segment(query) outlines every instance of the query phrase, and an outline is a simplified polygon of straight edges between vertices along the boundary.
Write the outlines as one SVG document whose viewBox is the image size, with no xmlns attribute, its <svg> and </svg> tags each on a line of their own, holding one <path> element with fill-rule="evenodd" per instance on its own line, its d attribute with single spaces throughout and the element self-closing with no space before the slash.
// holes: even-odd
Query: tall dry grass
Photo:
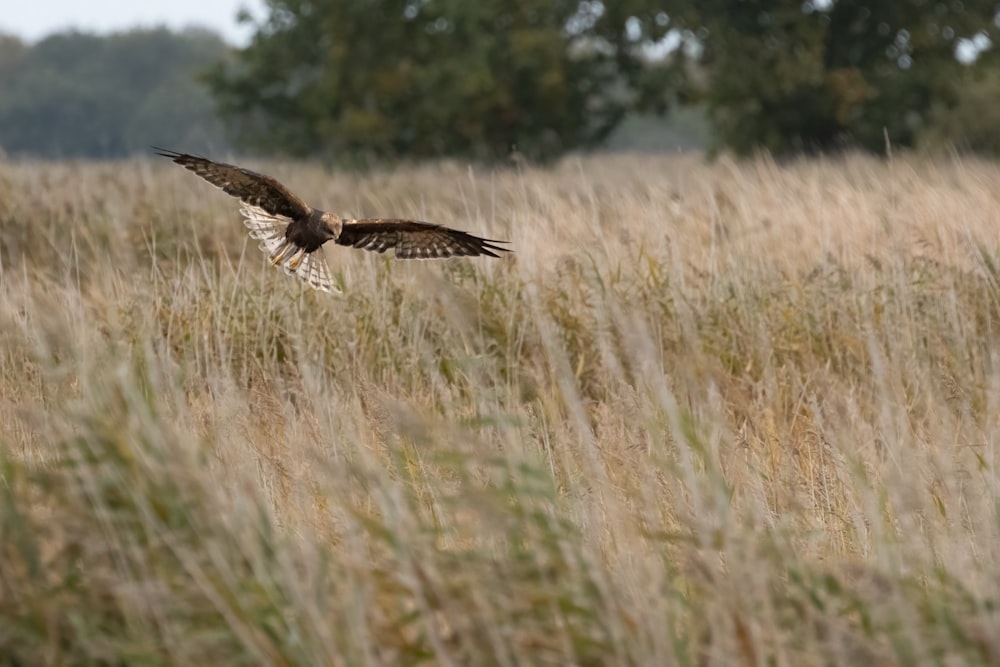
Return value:
<svg viewBox="0 0 1000 667">
<path fill-rule="evenodd" d="M 1000 169 L 982 162 L 844 159 L 778 165 L 768 160 L 707 165 L 694 158 L 608 157 L 567 161 L 552 170 L 491 172 L 450 164 L 358 176 L 297 165 L 261 165 L 317 205 L 348 214 L 414 216 L 514 242 L 509 259 L 406 264 L 341 248 L 327 250 L 345 294 L 334 297 L 313 292 L 271 268 L 244 234 L 233 200 L 167 163 L 83 164 L 0 163 L 0 659 L 9 664 L 438 664 L 835 665 L 996 664 L 1000 659 L 998 469 L 1000 430 Z"/>
</svg>

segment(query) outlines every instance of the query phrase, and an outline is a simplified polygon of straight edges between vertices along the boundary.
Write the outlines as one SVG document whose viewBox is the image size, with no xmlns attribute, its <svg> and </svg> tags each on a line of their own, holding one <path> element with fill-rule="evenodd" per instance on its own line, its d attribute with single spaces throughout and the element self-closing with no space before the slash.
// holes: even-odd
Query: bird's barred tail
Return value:
<svg viewBox="0 0 1000 667">
<path fill-rule="evenodd" d="M 241 209 L 250 237 L 260 241 L 259 249 L 267 254 L 272 265 L 281 267 L 286 274 L 296 276 L 317 290 L 328 292 L 339 291 L 332 281 L 326 260 L 321 249 L 310 253 L 286 240 L 285 233 L 290 220 L 282 216 L 271 215 L 259 208 L 245 204 Z"/>
<path fill-rule="evenodd" d="M 321 249 L 308 253 L 303 249 L 286 241 L 280 248 L 269 257 L 271 264 L 282 268 L 287 275 L 294 275 L 316 289 L 327 292 L 340 291 L 335 287 L 330 275 L 329 270 Z"/>
</svg>

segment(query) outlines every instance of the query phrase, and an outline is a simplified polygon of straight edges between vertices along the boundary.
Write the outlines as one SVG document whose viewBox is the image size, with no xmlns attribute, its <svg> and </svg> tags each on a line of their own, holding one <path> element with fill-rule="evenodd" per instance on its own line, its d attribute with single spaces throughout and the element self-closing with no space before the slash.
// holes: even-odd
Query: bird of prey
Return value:
<svg viewBox="0 0 1000 667">
<path fill-rule="evenodd" d="M 494 257 L 509 250 L 494 244 L 507 242 L 481 238 L 465 232 L 430 223 L 403 219 L 349 219 L 311 207 L 274 178 L 243 168 L 193 155 L 153 147 L 157 154 L 169 158 L 242 202 L 241 211 L 250 236 L 260 241 L 259 248 L 267 254 L 272 265 L 282 267 L 287 274 L 296 276 L 318 290 L 332 292 L 333 284 L 321 246 L 331 240 L 338 244 L 382 253 L 393 248 L 396 257 L 404 259 L 426 259 L 483 255 Z"/>
</svg>

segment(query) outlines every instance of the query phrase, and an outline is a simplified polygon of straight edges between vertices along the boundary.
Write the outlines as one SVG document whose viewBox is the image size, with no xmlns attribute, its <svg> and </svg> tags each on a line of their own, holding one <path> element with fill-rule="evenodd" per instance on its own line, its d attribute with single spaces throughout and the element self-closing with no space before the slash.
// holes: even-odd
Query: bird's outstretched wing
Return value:
<svg viewBox="0 0 1000 667">
<path fill-rule="evenodd" d="M 462 231 L 424 222 L 395 219 L 362 219 L 358 220 L 344 220 L 340 235 L 336 240 L 337 244 L 383 253 L 394 248 L 396 258 L 409 259 L 431 259 L 458 256 L 485 256 L 499 257 L 498 252 L 509 252 L 509 249 L 494 245 L 507 242 L 481 238 Z"/>
<path fill-rule="evenodd" d="M 217 162 L 199 156 L 153 147 L 156 152 L 191 171 L 230 195 L 238 198 L 247 205 L 261 209 L 268 214 L 282 216 L 292 220 L 310 215 L 311 209 L 308 205 L 274 178 L 246 169 L 229 164 Z"/>
</svg>

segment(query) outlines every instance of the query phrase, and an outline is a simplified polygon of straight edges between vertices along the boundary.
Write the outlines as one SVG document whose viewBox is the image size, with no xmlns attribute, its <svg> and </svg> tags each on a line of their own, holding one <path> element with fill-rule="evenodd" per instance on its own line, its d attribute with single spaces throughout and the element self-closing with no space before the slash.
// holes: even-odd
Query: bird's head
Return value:
<svg viewBox="0 0 1000 667">
<path fill-rule="evenodd" d="M 341 218 L 335 214 L 327 212 L 322 212 L 320 216 L 320 222 L 323 229 L 328 236 L 328 240 L 332 240 L 337 238 L 340 236 L 342 228 L 342 218 Z"/>
</svg>

